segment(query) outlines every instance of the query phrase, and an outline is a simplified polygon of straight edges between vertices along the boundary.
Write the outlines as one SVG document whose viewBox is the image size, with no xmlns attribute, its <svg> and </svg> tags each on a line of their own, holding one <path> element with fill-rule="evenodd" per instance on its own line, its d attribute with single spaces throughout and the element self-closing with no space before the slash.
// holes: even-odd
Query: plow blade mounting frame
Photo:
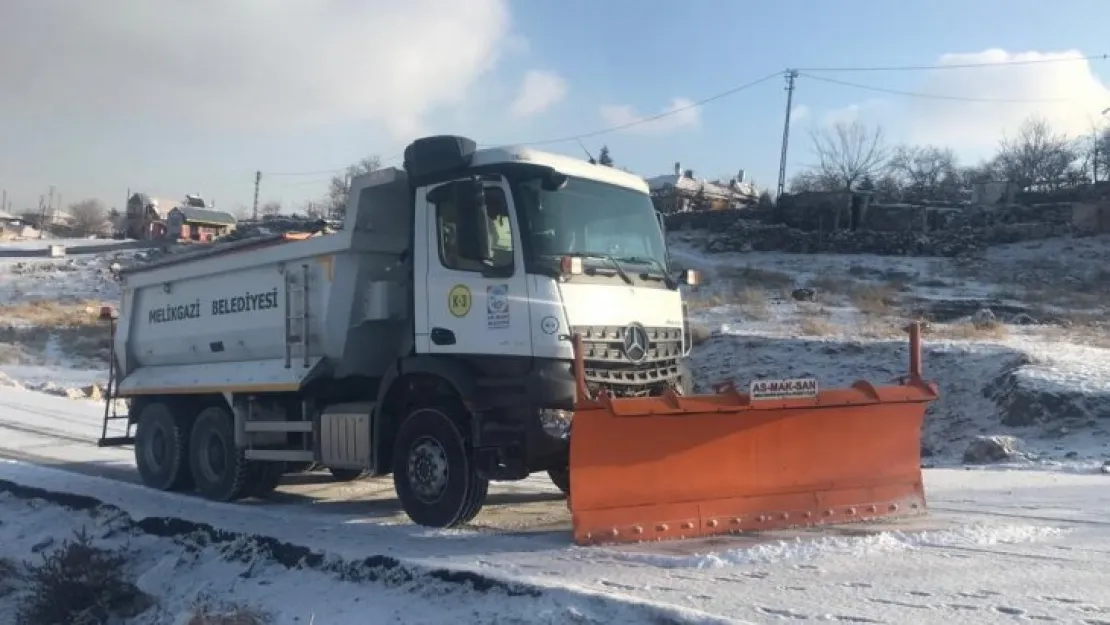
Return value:
<svg viewBox="0 0 1110 625">
<path fill-rule="evenodd" d="M 909 374 L 890 385 L 878 386 L 861 380 L 846 388 L 822 389 L 806 397 L 753 398 L 730 384 L 721 385 L 716 393 L 683 397 L 671 392 L 659 397 L 630 398 L 590 397 L 585 381 L 581 337 L 573 336 L 577 398 L 570 439 L 570 507 L 575 542 L 581 545 L 689 538 L 750 531 L 780 529 L 925 514 L 926 506 L 920 463 L 921 429 L 928 405 L 938 397 L 937 385 L 922 379 L 921 330 L 917 323 L 909 325 Z"/>
</svg>

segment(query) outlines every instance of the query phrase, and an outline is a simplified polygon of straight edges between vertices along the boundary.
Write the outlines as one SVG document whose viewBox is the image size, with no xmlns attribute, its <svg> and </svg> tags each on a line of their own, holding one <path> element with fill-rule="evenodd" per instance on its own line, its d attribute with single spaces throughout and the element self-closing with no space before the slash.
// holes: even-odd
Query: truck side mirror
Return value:
<svg viewBox="0 0 1110 625">
<path fill-rule="evenodd" d="M 456 202 L 458 209 L 457 238 L 459 255 L 465 259 L 482 262 L 492 260 L 492 252 L 489 241 L 488 218 L 484 188 L 480 178 L 455 183 Z"/>
<path fill-rule="evenodd" d="M 685 269 L 680 276 L 680 283 L 690 286 L 698 286 L 701 282 L 701 276 L 700 272 L 694 269 Z"/>
</svg>

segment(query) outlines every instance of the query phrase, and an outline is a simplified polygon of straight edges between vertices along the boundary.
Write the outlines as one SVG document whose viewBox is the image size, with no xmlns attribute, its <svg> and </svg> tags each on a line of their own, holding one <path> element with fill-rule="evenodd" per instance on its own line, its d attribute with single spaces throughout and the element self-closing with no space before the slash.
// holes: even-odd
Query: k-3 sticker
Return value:
<svg viewBox="0 0 1110 625">
<path fill-rule="evenodd" d="M 449 291 L 448 298 L 448 307 L 451 314 L 456 317 L 461 318 L 467 315 L 471 307 L 471 293 L 468 287 L 460 284 L 455 286 Z"/>
</svg>

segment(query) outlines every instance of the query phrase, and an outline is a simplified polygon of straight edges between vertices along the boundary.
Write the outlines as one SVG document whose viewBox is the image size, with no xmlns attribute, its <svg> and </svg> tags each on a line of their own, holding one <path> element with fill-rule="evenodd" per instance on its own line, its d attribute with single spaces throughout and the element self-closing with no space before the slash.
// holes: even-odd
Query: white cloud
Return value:
<svg viewBox="0 0 1110 625">
<path fill-rule="evenodd" d="M 812 111 L 807 105 L 795 105 L 791 111 L 791 118 L 792 122 L 797 122 L 804 121 L 810 118 Z"/>
<path fill-rule="evenodd" d="M 511 106 L 511 113 L 514 117 L 521 118 L 533 116 L 544 111 L 564 98 L 567 91 L 567 84 L 565 80 L 556 74 L 537 70 L 530 70 L 525 75 L 518 94 Z"/>
<path fill-rule="evenodd" d="M 867 121 L 862 118 L 872 117 L 881 107 L 887 105 L 886 101 L 879 99 L 870 99 L 862 102 L 831 110 L 826 112 L 822 117 L 822 124 L 825 126 L 834 126 L 841 123 L 852 123 L 858 121 Z"/>
<path fill-rule="evenodd" d="M 1057 102 L 1027 103 L 991 103 L 914 99 L 908 103 L 908 138 L 911 142 L 949 145 L 960 151 L 976 151 L 993 150 L 1004 134 L 1013 134 L 1024 120 L 1032 115 L 1042 116 L 1058 131 L 1073 136 L 1089 133 L 1101 110 L 1110 105 L 1110 91 L 1100 82 L 1087 60 L 980 68 L 967 68 L 929 71 L 916 92 L 986 99 L 1019 100 L 1062 99 Z M 939 59 L 939 65 L 1028 61 L 1082 57 L 1079 51 L 1010 53 L 999 49 L 967 54 L 946 54 Z"/>
<path fill-rule="evenodd" d="M 0 2 L 0 113 L 10 116 L 56 115 L 93 121 L 103 115 L 144 116 L 173 123 L 225 128 L 285 128 L 325 122 L 361 119 L 380 123 L 398 139 L 418 133 L 426 116 L 436 108 L 464 102 L 469 88 L 492 67 L 505 46 L 520 48 L 520 42 L 510 36 L 507 0 L 425 0 L 356 2 L 275 0 L 194 0 L 168 3 L 145 0 L 97 0 L 93 2 L 38 0 L 31 2 Z"/>
<path fill-rule="evenodd" d="M 683 128 L 698 126 L 700 122 L 700 109 L 693 106 L 694 102 L 688 98 L 674 97 L 666 108 L 655 114 L 643 115 L 635 111 L 633 107 L 628 105 L 605 105 L 600 108 L 600 114 L 607 124 L 614 127 L 635 124 L 627 129 L 627 132 L 648 135 L 658 135 L 670 133 Z M 656 119 L 650 119 L 657 115 L 673 111 L 677 111 L 672 114 Z"/>
</svg>

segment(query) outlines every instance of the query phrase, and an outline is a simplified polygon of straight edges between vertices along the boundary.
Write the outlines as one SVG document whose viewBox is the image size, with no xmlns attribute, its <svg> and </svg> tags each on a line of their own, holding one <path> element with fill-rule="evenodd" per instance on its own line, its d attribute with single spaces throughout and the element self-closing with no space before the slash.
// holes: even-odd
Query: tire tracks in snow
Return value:
<svg viewBox="0 0 1110 625">
<path fill-rule="evenodd" d="M 686 623 L 734 623 L 738 621 L 678 606 L 650 603 L 637 598 L 618 595 L 604 596 L 580 592 L 569 586 L 545 586 L 528 581 L 487 575 L 474 571 L 408 562 L 392 556 L 374 555 L 354 560 L 346 559 L 262 534 L 249 534 L 221 529 L 206 523 L 174 517 L 145 517 L 137 520 L 125 510 L 90 496 L 49 490 L 0 479 L 0 492 L 25 500 L 38 499 L 72 510 L 112 519 L 115 526 L 127 531 L 168 539 L 193 547 L 216 547 L 226 560 L 248 563 L 264 560 L 291 570 L 309 570 L 333 576 L 339 581 L 366 584 L 423 595 L 432 595 L 438 600 L 452 596 L 463 606 L 468 594 L 499 595 L 503 601 L 548 599 L 563 604 L 575 603 L 576 621 L 585 623 L 638 622 L 656 625 L 678 625 Z"/>
</svg>

